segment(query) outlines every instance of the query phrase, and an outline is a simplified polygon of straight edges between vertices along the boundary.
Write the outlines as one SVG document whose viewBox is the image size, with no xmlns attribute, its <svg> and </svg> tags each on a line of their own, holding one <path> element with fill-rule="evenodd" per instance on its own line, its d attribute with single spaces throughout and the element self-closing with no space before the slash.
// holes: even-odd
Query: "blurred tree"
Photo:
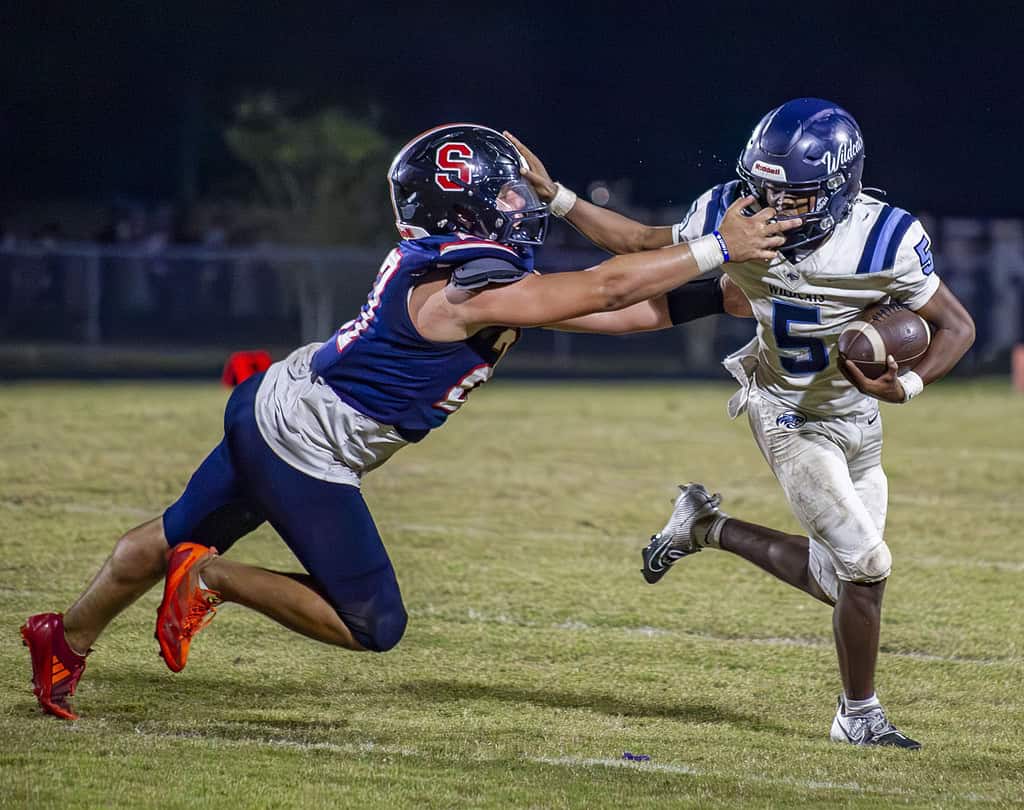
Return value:
<svg viewBox="0 0 1024 810">
<path fill-rule="evenodd" d="M 305 114 L 293 112 L 293 105 L 271 92 L 246 97 L 236 108 L 234 122 L 224 131 L 225 141 L 236 158 L 253 171 L 265 200 L 283 214 L 282 234 L 291 241 L 320 244 L 363 244 L 379 242 L 393 237 L 392 211 L 388 201 L 385 180 L 394 145 L 376 129 L 371 120 L 359 118 L 337 108 L 325 108 Z"/>
<path fill-rule="evenodd" d="M 269 92 L 245 98 L 236 108 L 234 121 L 224 132 L 225 141 L 235 157 L 254 173 L 261 195 L 274 211 L 275 230 L 285 241 L 324 245 L 380 245 L 395 239 L 392 208 L 387 194 L 386 175 L 395 146 L 375 128 L 372 120 L 359 118 L 335 107 L 300 113 L 291 103 Z M 295 295 L 305 340 L 324 339 L 349 314 L 335 312 L 343 290 L 351 291 L 355 274 L 365 274 L 367 284 L 376 270 L 375 264 L 358 261 L 344 273 L 332 272 L 322 261 L 275 266 L 285 296 Z"/>
</svg>

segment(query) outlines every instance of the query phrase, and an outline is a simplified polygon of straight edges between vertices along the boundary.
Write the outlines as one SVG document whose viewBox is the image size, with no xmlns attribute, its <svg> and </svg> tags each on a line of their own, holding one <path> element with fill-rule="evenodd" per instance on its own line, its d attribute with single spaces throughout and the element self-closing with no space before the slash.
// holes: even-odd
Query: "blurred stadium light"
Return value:
<svg viewBox="0 0 1024 810">
<path fill-rule="evenodd" d="M 0 377 L 88 374 L 217 374 L 229 350 L 266 346 L 277 356 L 303 342 L 324 339 L 360 310 L 383 255 L 382 250 L 359 247 L 323 249 L 271 246 L 220 248 L 170 245 L 158 249 L 51 241 L 14 243 L 0 247 Z M 970 309 L 978 324 L 978 342 L 961 366 L 960 373 L 1009 371 L 1012 347 L 1024 341 L 1024 221 L 946 218 L 924 221 L 935 239 L 936 264 L 943 279 Z M 540 376 L 719 376 L 719 358 L 750 338 L 753 323 L 722 316 L 663 333 L 639 335 L 619 339 L 532 330 L 509 359 L 505 370 Z M 600 251 L 566 246 L 546 246 L 537 264 L 549 272 L 591 267 L 604 256 Z"/>
</svg>

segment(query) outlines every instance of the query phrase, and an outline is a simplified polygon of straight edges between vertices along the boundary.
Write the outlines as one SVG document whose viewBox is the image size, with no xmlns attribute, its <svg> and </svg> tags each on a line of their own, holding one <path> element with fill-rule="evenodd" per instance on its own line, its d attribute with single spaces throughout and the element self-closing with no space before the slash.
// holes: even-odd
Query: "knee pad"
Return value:
<svg viewBox="0 0 1024 810">
<path fill-rule="evenodd" d="M 357 641 L 366 649 L 373 652 L 385 652 L 396 646 L 404 634 L 407 624 L 407 614 L 403 606 L 400 605 L 375 614 L 361 627 L 352 627 L 352 632 Z"/>
<path fill-rule="evenodd" d="M 891 572 L 892 558 L 891 553 L 886 543 L 882 541 L 859 558 L 852 567 L 850 581 L 867 583 L 880 581 L 887 578 Z"/>
</svg>

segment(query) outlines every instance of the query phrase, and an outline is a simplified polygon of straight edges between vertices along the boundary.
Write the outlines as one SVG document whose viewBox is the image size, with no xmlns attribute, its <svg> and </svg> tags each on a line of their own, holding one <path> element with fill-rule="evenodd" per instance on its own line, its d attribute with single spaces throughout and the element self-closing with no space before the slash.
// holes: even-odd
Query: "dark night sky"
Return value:
<svg viewBox="0 0 1024 810">
<path fill-rule="evenodd" d="M 693 5 L 666 2 L 409 4 L 365 3 L 225 4 L 205 4 L 116 4 L 20 3 L 19 19 L 3 19 L 2 72 L 6 113 L 0 121 L 0 147 L 8 165 L 4 200 L 77 197 L 106 201 L 119 192 L 153 200 L 175 196 L 192 120 L 202 190 L 233 172 L 217 133 L 232 104 L 245 89 L 293 89 L 310 101 L 382 109 L 384 129 L 398 141 L 446 120 L 472 120 L 515 131 L 544 157 L 555 176 L 580 187 L 593 178 L 632 178 L 637 199 L 650 205 L 679 204 L 731 173 L 735 156 L 761 113 L 790 97 L 816 94 L 845 104 L 862 124 L 867 146 L 866 184 L 888 188 L 890 199 L 916 211 L 1024 216 L 1020 139 L 1024 115 L 1022 27 L 1008 3 L 724 3 Z"/>
</svg>

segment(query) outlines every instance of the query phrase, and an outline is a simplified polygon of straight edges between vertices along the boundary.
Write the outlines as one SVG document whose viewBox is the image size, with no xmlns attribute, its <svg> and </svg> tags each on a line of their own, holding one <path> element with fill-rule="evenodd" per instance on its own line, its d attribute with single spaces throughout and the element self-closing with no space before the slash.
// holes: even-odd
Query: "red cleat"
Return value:
<svg viewBox="0 0 1024 810">
<path fill-rule="evenodd" d="M 78 720 L 78 715 L 73 712 L 67 700 L 73 695 L 85 668 L 87 658 L 74 652 L 68 645 L 65 638 L 62 613 L 47 613 L 31 616 L 20 629 L 24 645 L 28 647 L 31 655 L 33 692 L 44 712 L 69 720 Z"/>
<path fill-rule="evenodd" d="M 169 668 L 176 673 L 186 666 L 191 639 L 213 619 L 217 606 L 221 601 L 219 593 L 200 587 L 197 563 L 217 553 L 216 549 L 198 544 L 187 542 L 174 546 L 170 553 L 163 598 L 158 610 L 155 636 L 160 645 L 160 654 Z"/>
</svg>

